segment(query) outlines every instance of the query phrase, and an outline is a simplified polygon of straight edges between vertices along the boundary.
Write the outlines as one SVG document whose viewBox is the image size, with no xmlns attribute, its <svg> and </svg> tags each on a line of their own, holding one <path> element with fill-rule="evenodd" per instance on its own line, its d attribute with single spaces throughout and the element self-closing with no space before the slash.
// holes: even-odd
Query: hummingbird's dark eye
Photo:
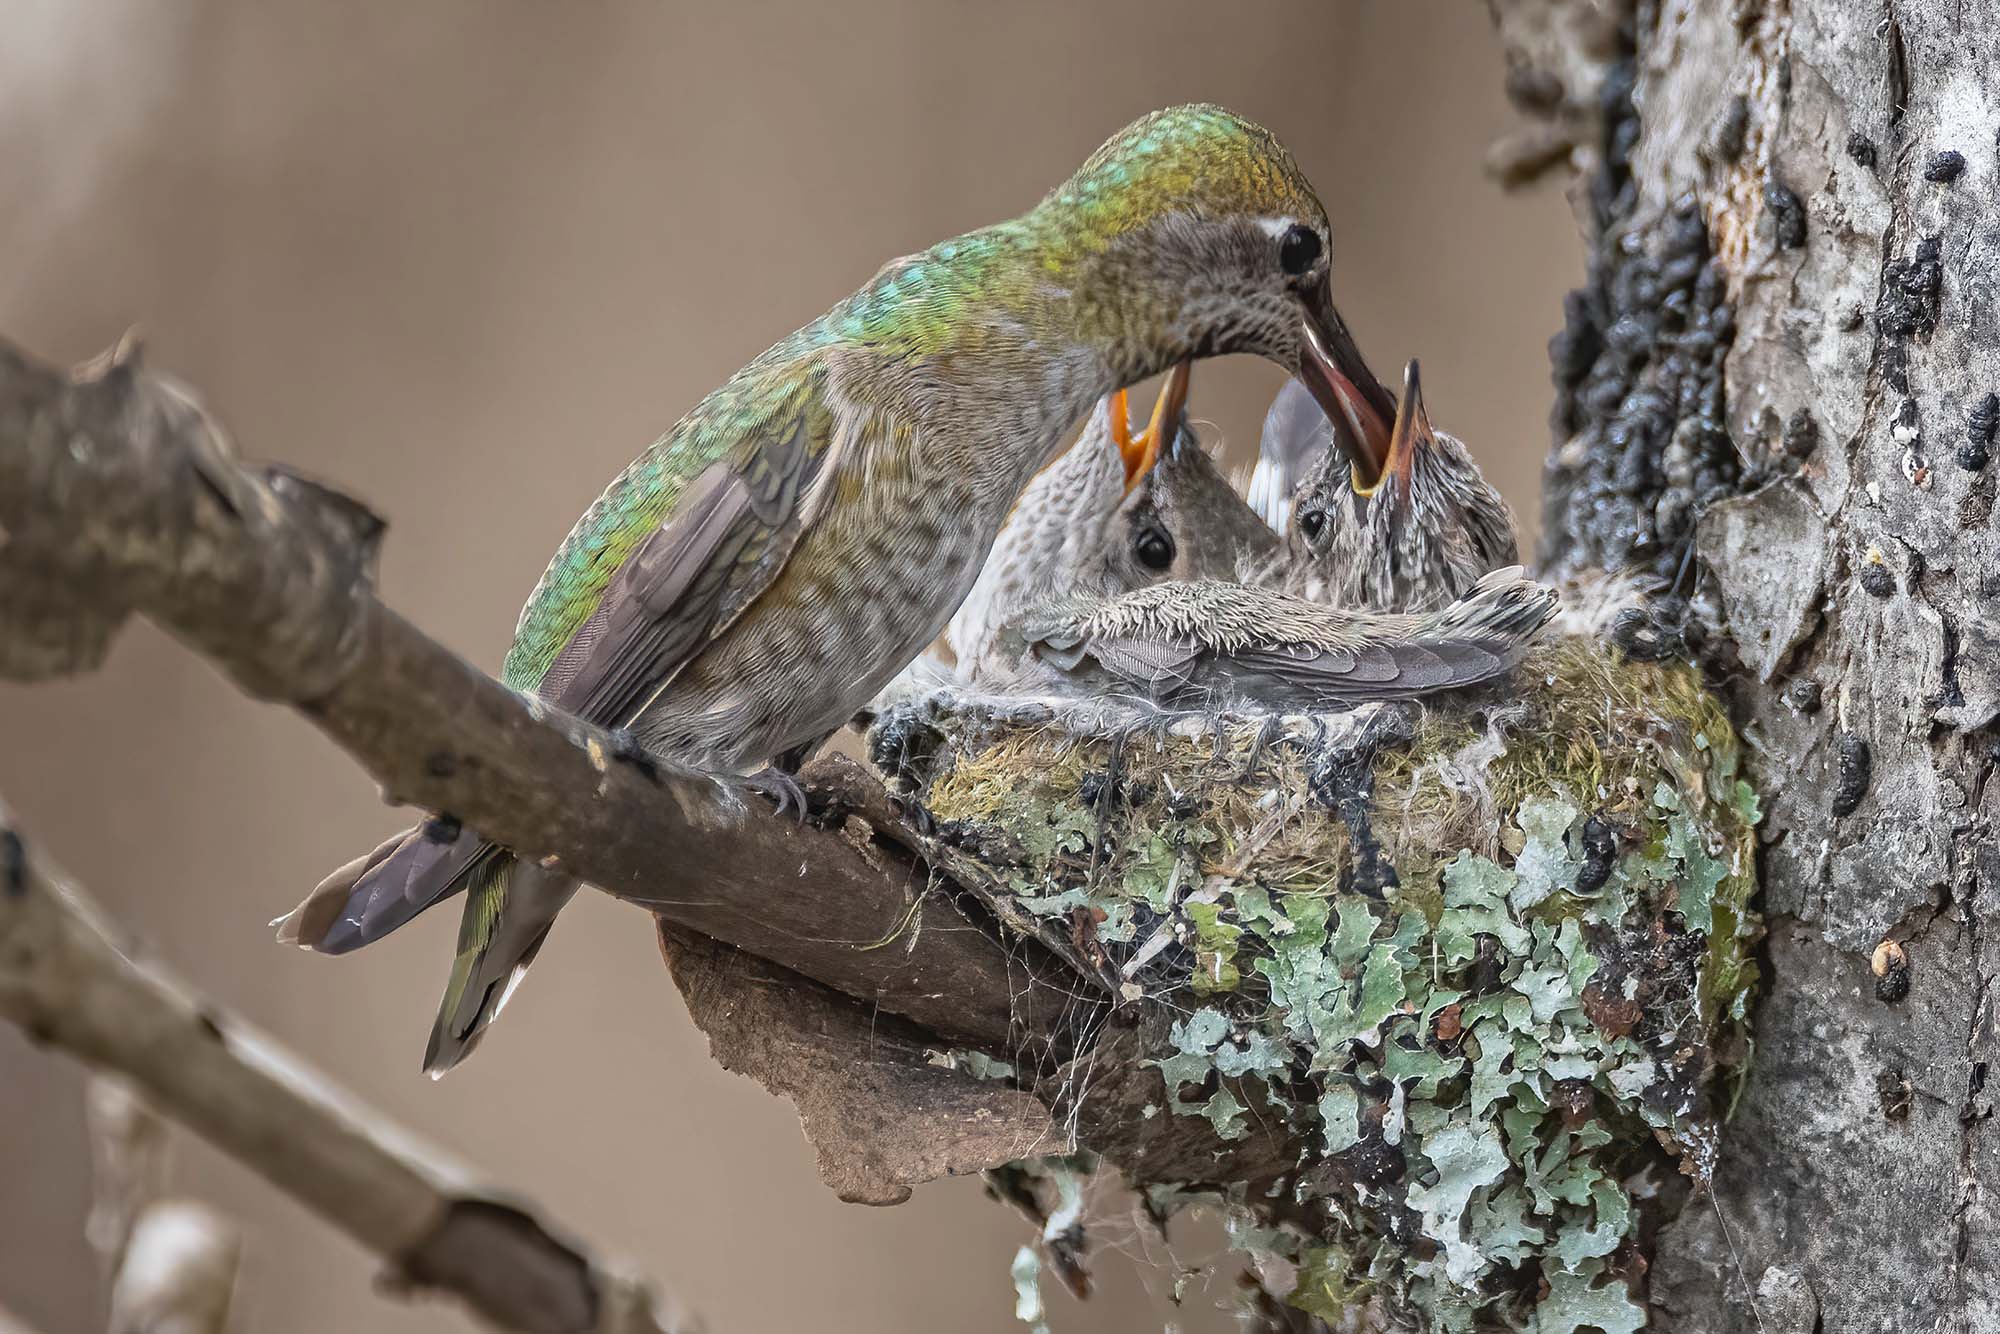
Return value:
<svg viewBox="0 0 2000 1334">
<path fill-rule="evenodd" d="M 1316 509 L 1306 509 L 1298 515 L 1298 523 L 1301 531 L 1308 541 L 1318 540 L 1325 527 L 1327 517 L 1323 511 Z"/>
<path fill-rule="evenodd" d="M 1170 536 L 1159 527 L 1149 526 L 1137 536 L 1134 546 L 1134 554 L 1141 564 L 1154 571 L 1163 571 L 1171 567 L 1175 554 L 1175 546 Z"/>
<path fill-rule="evenodd" d="M 1293 224 L 1283 235 L 1280 242 L 1279 257 L 1281 266 L 1286 274 L 1295 277 L 1306 275 L 1318 260 L 1322 252 L 1322 242 L 1316 231 L 1301 224 Z"/>
</svg>

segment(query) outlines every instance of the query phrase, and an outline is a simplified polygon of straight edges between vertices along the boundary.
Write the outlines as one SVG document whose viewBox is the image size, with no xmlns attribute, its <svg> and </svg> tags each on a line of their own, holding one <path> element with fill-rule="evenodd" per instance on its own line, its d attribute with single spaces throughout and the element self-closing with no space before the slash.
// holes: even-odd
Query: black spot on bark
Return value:
<svg viewBox="0 0 2000 1334">
<path fill-rule="evenodd" d="M 1784 702 L 1796 712 L 1805 715 L 1815 714 L 1823 704 L 1823 688 L 1818 682 L 1803 678 L 1792 680 L 1783 693 Z"/>
<path fill-rule="evenodd" d="M 1892 338 L 1926 338 L 1935 328 L 1939 315 L 1939 300 L 1942 284 L 1941 246 L 1938 238 L 1934 236 L 1920 240 L 1911 259 L 1891 261 L 1886 267 L 1876 313 L 1877 324 L 1882 333 Z M 1898 391 L 1907 394 L 1907 377 L 1905 373 Z"/>
<path fill-rule="evenodd" d="M 1859 165 L 1872 170 L 1876 164 L 1876 150 L 1872 141 L 1858 132 L 1853 132 L 1847 137 L 1846 150 L 1851 159 Z"/>
<path fill-rule="evenodd" d="M 1772 218 L 1774 240 L 1780 250 L 1796 249 L 1804 245 L 1807 237 L 1807 221 L 1804 207 L 1798 195 L 1787 186 L 1773 178 L 1766 183 L 1763 194 L 1766 208 Z"/>
<path fill-rule="evenodd" d="M 1875 992 L 1878 999 L 1886 1003 L 1897 1003 L 1906 998 L 1909 992 L 1911 983 L 1911 970 L 1906 957 L 1893 962 L 1875 981 Z"/>
<path fill-rule="evenodd" d="M 1669 581 L 1677 574 L 1701 507 L 1739 488 L 1743 469 L 1723 418 L 1722 364 L 1734 336 L 1734 319 L 1721 270 L 1711 257 L 1707 228 L 1693 199 L 1682 199 L 1666 216 L 1634 230 L 1617 219 L 1598 239 L 1587 284 L 1565 300 L 1565 330 L 1549 345 L 1557 393 L 1551 421 L 1560 446 L 1548 469 L 1545 491 L 1544 554 L 1582 567 L 1647 570 Z M 1610 206 L 1630 208 L 1630 199 L 1622 192 L 1609 194 Z"/>
<path fill-rule="evenodd" d="M 1995 437 L 1996 427 L 2000 427 L 2000 395 L 1989 392 L 1978 401 L 1968 414 L 1968 433 L 1973 439 L 1982 443 L 1991 443 Z"/>
<path fill-rule="evenodd" d="M 1795 459 L 1804 459 L 1811 455 L 1817 447 L 1820 436 L 1819 425 L 1806 408 L 1799 408 L 1785 423 L 1782 435 L 1782 447 L 1785 453 Z"/>
<path fill-rule="evenodd" d="M 1940 609 L 1942 704 L 1954 708 L 1963 706 L 1965 699 L 1958 671 L 1961 639 L 1956 616 L 1948 610 Z"/>
<path fill-rule="evenodd" d="M 1910 388 L 1908 378 L 1908 352 L 1906 347 L 1899 342 L 1891 341 L 1881 346 L 1880 353 L 1884 380 L 1893 391 L 1906 395 Z"/>
<path fill-rule="evenodd" d="M 1843 732 L 1836 738 L 1836 772 L 1830 812 L 1837 818 L 1850 814 L 1856 809 L 1867 792 L 1872 779 L 1872 754 L 1866 741 L 1852 733 Z"/>
<path fill-rule="evenodd" d="M 1947 184 L 1954 182 L 1964 171 L 1966 164 L 1963 154 L 1956 151 L 1947 150 L 1936 153 L 1928 160 L 1923 174 L 1926 180 L 1934 183 Z"/>
<path fill-rule="evenodd" d="M 1985 442 L 1975 439 L 1969 439 L 1961 444 L 1956 452 L 1956 461 L 1961 469 L 1970 472 L 1976 472 L 1985 468 L 1991 460 L 1988 446 Z"/>
<path fill-rule="evenodd" d="M 1864 590 L 1876 598 L 1887 598 L 1895 592 L 1895 580 L 1885 563 L 1878 560 L 1864 563 L 1858 575 L 1858 580 Z"/>
<path fill-rule="evenodd" d="M 1889 46 L 1887 97 L 1889 104 L 1890 127 L 1892 131 L 1899 129 L 1907 108 L 1910 84 L 1908 54 L 1895 12 L 1892 6 L 1886 16 L 1886 35 Z"/>
</svg>

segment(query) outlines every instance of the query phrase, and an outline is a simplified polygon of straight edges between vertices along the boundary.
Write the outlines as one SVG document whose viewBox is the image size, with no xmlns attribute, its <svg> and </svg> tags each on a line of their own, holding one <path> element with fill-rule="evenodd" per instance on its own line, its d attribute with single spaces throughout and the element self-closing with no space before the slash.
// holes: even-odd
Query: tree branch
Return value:
<svg viewBox="0 0 2000 1334">
<path fill-rule="evenodd" d="M 1129 1007 L 1100 1029 L 1109 993 L 1089 970 L 1031 937 L 1044 924 L 1019 921 L 978 861 L 912 830 L 873 774 L 836 756 L 807 770 L 813 821 L 782 819 L 706 777 L 674 772 L 480 673 L 379 603 L 369 580 L 382 525 L 356 502 L 286 472 L 245 468 L 188 392 L 140 368 L 129 344 L 71 375 L 41 365 L 0 339 L 0 675 L 26 679 L 85 670 L 101 659 L 123 618 L 141 612 L 215 662 L 250 694 L 294 705 L 381 781 L 393 799 L 447 812 L 509 847 L 542 857 L 657 914 L 670 959 L 692 931 L 829 989 L 800 1009 L 751 1004 L 772 974 L 740 960 L 691 961 L 704 985 L 688 999 L 723 1060 L 798 1102 L 829 1178 L 846 1197 L 889 1202 L 935 1171 L 975 1170 L 1002 1149 L 1059 1150 L 1018 1090 L 927 1066 L 924 1047 L 970 1045 L 1010 1060 L 1063 1127 L 1143 1180 L 1268 1180 L 1297 1153 L 1281 1125 L 1219 1147 L 1197 1117 L 1133 1126 L 1163 1094 L 1158 1072 L 1138 1060 L 1163 1042 L 1166 1018 Z M 922 1124 L 933 1141 L 891 1152 L 858 1143 L 854 1108 L 872 1098 L 871 1125 Z M 1111 1033 L 1120 1077 L 1065 1078 L 1067 1072 L 1104 1069 L 1090 1048 Z M 824 1062 L 783 1059 L 810 1014 Z M 878 1010 L 908 1018 L 889 1060 L 876 1028 Z"/>
<path fill-rule="evenodd" d="M 0 805 L 0 1015 L 32 1038 L 127 1079 L 167 1115 L 251 1167 L 385 1261 L 398 1285 L 454 1293 L 493 1325 L 511 1331 L 670 1334 L 685 1327 L 657 1311 L 648 1285 L 599 1261 L 540 1222 L 528 1209 L 472 1188 L 402 1131 L 330 1092 L 315 1073 L 267 1038 L 197 1000 L 159 970 L 136 961 L 113 938 L 97 909 L 31 846 Z M 149 1225 L 141 1219 L 130 1246 L 136 1252 Z M 184 1229 L 145 1243 L 175 1242 Z M 122 1289 L 132 1257 L 119 1269 Z"/>
<path fill-rule="evenodd" d="M 139 611 L 216 662 L 252 696 L 293 704 L 378 779 L 394 800 L 449 813 L 508 847 L 549 860 L 669 921 L 731 944 L 919 1023 L 945 1039 L 1003 1051 L 1018 1033 L 1048 1034 L 1073 1001 L 1074 977 L 1032 944 L 1005 945 L 956 909 L 931 868 L 876 835 L 881 821 L 822 828 L 781 819 L 707 778 L 670 772 L 600 731 L 507 689 L 432 641 L 378 600 L 369 582 L 382 523 L 355 501 L 281 470 L 252 471 L 234 461 L 219 430 L 184 389 L 141 370 L 130 342 L 72 375 L 42 365 L 0 340 L 0 675 L 29 679 L 94 667 L 127 614 Z"/>
</svg>

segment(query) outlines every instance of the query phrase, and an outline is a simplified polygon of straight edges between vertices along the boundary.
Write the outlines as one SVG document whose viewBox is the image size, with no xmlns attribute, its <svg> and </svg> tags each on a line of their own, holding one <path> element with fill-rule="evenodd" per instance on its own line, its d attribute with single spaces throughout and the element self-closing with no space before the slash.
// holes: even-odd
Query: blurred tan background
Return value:
<svg viewBox="0 0 2000 1334">
<path fill-rule="evenodd" d="M 1531 507 L 1549 396 L 1544 344 L 1580 263 L 1565 205 L 1555 193 L 1505 198 L 1480 175 L 1481 152 L 1508 117 L 1484 9 L 1461 0 L 967 4 L 890 0 L 693 5 L 221 0 L 0 0 L 0 330 L 47 357 L 80 360 L 140 324 L 153 362 L 199 385 L 247 451 L 309 469 L 369 500 L 391 520 L 382 577 L 389 601 L 485 667 L 497 667 L 518 605 L 571 520 L 629 456 L 743 361 L 865 280 L 884 259 L 1026 208 L 1129 118 L 1174 101 L 1217 99 L 1270 125 L 1294 148 L 1334 214 L 1339 298 L 1384 379 L 1419 352 L 1433 419 L 1467 437 L 1519 506 Z M 819 1186 L 789 1105 L 712 1066 L 661 969 L 645 918 L 591 894 L 575 903 L 505 1020 L 470 1065 L 435 1085 L 417 1071 L 458 914 L 439 911 L 366 953 L 333 961 L 276 947 L 266 926 L 326 870 L 402 824 L 364 777 L 295 716 L 247 702 L 159 634 L 137 626 L 94 680 L 0 693 L 0 788 L 49 848 L 185 974 L 397 1118 L 545 1206 L 591 1243 L 629 1256 L 724 1334 L 1014 1330 L 1007 1263 L 1025 1230 L 968 1180 L 933 1185 L 892 1211 L 844 1207 Z M 103 1300 L 81 1236 L 89 1184 L 77 1069 L 0 1032 L 0 1305 L 48 1332 L 100 1327 Z M 297 1331 L 469 1329 L 456 1309 L 378 1299 L 364 1255 L 242 1170 L 182 1140 L 179 1182 L 246 1221 L 250 1240 L 237 1328 Z M 1171 1275 L 1106 1256 L 1088 1309 L 1051 1295 L 1057 1331 L 1215 1330 L 1228 1276 L 1171 1307 Z M 1225 362 L 1197 371 L 1194 406 L 1244 458 L 1280 374 L 1263 363 Z M 1098 1231 L 1133 1252 L 1167 1253 L 1117 1212 Z"/>
</svg>

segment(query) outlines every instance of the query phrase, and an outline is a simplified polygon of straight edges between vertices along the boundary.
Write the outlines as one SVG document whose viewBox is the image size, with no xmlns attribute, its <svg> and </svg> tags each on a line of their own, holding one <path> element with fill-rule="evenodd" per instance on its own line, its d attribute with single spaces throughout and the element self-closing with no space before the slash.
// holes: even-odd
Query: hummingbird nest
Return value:
<svg viewBox="0 0 2000 1334">
<path fill-rule="evenodd" d="M 1538 647 L 1503 687 L 1427 708 L 1379 705 L 1326 716 L 1165 715 L 1140 702 L 973 699 L 943 691 L 884 713 L 873 734 L 878 765 L 899 776 L 941 837 L 978 856 L 1012 896 L 1004 906 L 1149 1021 L 1159 1094 L 1144 1114 L 1204 1118 L 1220 1141 L 1281 1125 L 1297 1158 L 1277 1187 L 1213 1181 L 1137 1181 L 1162 1218 L 1188 1204 L 1219 1204 L 1267 1292 L 1337 1328 L 1628 1332 L 1644 1325 L 1645 1243 L 1712 1168 L 1722 1108 L 1719 1079 L 1748 1058 L 1746 1010 L 1753 982 L 1756 796 L 1738 774 L 1738 738 L 1691 666 L 1632 661 L 1575 637 Z"/>
</svg>

